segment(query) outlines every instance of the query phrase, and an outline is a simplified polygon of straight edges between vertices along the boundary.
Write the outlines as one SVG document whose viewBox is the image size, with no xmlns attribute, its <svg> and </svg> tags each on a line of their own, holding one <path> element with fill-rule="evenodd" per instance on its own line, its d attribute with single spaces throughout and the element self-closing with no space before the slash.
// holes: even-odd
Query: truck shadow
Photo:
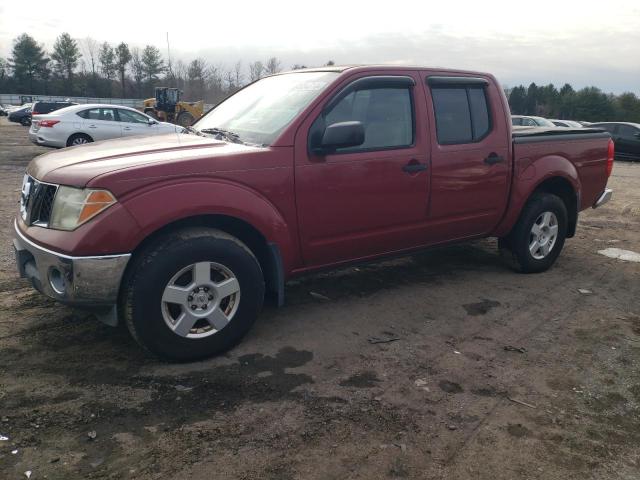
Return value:
<svg viewBox="0 0 640 480">
<path fill-rule="evenodd" d="M 472 242 L 428 249 L 411 255 L 352 266 L 329 272 L 310 274 L 288 282 L 286 286 L 286 306 L 291 306 L 322 301 L 324 296 L 332 301 L 352 297 L 366 297 L 382 291 L 401 287 L 406 285 L 427 283 L 440 286 L 447 278 L 464 276 L 470 272 L 491 272 L 508 271 L 508 267 L 501 261 L 495 240 L 481 240 Z"/>
</svg>

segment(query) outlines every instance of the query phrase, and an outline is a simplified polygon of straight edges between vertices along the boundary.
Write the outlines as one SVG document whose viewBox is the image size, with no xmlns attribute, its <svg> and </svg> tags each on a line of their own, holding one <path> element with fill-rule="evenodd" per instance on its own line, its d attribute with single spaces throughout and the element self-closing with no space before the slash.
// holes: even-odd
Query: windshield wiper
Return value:
<svg viewBox="0 0 640 480">
<path fill-rule="evenodd" d="M 199 136 L 206 136 L 198 130 L 191 126 L 185 126 L 187 127 L 183 127 L 186 132 L 195 134 Z"/>
<path fill-rule="evenodd" d="M 200 130 L 200 132 L 213 135 L 219 139 L 225 139 L 231 142 L 236 143 L 243 143 L 238 134 L 230 131 L 218 128 L 207 128 Z"/>
</svg>

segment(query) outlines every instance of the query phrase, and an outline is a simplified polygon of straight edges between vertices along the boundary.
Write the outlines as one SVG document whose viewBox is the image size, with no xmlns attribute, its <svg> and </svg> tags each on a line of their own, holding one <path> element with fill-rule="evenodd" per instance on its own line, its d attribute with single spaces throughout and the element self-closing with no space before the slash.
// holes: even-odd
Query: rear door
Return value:
<svg viewBox="0 0 640 480">
<path fill-rule="evenodd" d="M 121 136 L 121 125 L 117 118 L 117 113 L 115 108 L 106 107 L 90 108 L 83 112 L 82 130 L 92 137 L 94 141 L 118 138 Z"/>
<path fill-rule="evenodd" d="M 428 214 L 429 162 L 426 145 L 427 135 L 423 90 L 418 84 L 419 74 L 388 75 L 377 76 L 369 74 L 348 80 L 337 89 L 327 102 L 317 107 L 299 128 L 295 143 L 295 184 L 301 242 L 306 265 L 317 266 L 394 251 L 426 243 L 425 222 Z M 310 152 L 308 140 L 310 134 L 324 131 L 324 127 L 344 121 L 361 121 L 365 130 L 365 142 L 361 146 L 339 149 L 333 153 L 320 155 Z"/>
<path fill-rule="evenodd" d="M 502 93 L 495 83 L 479 77 L 456 77 L 429 75 L 426 71 L 423 75 L 430 124 L 436 126 L 430 130 L 431 159 L 431 219 L 434 224 L 434 241 L 444 241 L 487 234 L 497 225 L 506 208 L 511 167 L 510 149 L 511 135 L 502 100 Z"/>
</svg>

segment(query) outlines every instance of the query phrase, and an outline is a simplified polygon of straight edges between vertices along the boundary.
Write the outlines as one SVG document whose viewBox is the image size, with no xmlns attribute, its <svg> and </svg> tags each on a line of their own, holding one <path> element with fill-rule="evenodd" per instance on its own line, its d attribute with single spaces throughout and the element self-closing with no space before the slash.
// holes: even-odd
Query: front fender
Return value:
<svg viewBox="0 0 640 480">
<path fill-rule="evenodd" d="M 165 184 L 152 184 L 123 200 L 123 205 L 141 227 L 132 237 L 133 250 L 152 233 L 171 223 L 194 216 L 218 214 L 233 217 L 252 225 L 270 242 L 277 244 L 282 254 L 285 269 L 290 268 L 293 262 L 294 240 L 292 236 L 293 230 L 276 206 L 260 193 L 246 186 L 220 179 L 191 179 Z"/>
<path fill-rule="evenodd" d="M 519 158 L 516 162 L 513 183 L 508 207 L 503 218 L 491 235 L 501 237 L 507 235 L 516 223 L 521 212 L 528 199 L 543 182 L 552 178 L 563 178 L 571 184 L 576 195 L 580 198 L 581 188 L 580 178 L 577 169 L 571 161 L 559 155 L 546 155 L 538 158 L 530 157 Z"/>
</svg>

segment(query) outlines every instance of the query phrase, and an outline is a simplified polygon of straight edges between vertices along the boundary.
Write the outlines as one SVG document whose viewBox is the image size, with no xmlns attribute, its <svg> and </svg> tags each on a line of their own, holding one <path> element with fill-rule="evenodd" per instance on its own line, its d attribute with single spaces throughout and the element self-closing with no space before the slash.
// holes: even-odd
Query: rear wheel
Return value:
<svg viewBox="0 0 640 480">
<path fill-rule="evenodd" d="M 32 122 L 31 119 L 31 117 L 23 117 L 20 121 L 21 125 L 26 126 L 30 126 Z"/>
<path fill-rule="evenodd" d="M 135 257 L 124 283 L 120 304 L 121 314 L 134 338 L 149 351 L 156 355 L 169 360 L 188 361 L 208 357 L 222 352 L 234 346 L 248 331 L 254 322 L 262 306 L 264 295 L 264 282 L 260 265 L 250 250 L 239 240 L 221 231 L 207 228 L 190 228 L 166 235 Z"/>
<path fill-rule="evenodd" d="M 67 146 L 83 145 L 84 144 L 93 142 L 93 139 L 88 135 L 79 133 L 70 136 L 67 141 Z"/>
<path fill-rule="evenodd" d="M 566 237 L 568 218 L 566 206 L 560 198 L 552 194 L 546 193 L 539 193 L 533 195 L 524 208 L 518 221 L 510 234 L 506 237 L 499 240 L 499 248 L 513 268 L 524 273 L 532 273 L 545 271 L 553 265 L 562 250 Z"/>
</svg>

